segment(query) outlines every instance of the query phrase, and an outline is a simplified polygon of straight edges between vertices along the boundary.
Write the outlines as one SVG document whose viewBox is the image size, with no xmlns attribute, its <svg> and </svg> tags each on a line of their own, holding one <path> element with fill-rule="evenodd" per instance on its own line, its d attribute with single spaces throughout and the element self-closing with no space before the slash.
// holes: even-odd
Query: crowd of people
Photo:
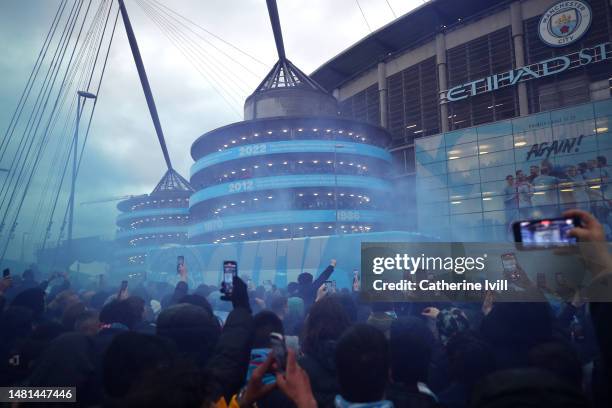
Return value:
<svg viewBox="0 0 612 408">
<path fill-rule="evenodd" d="M 503 193 L 506 218 L 509 223 L 518 219 L 540 218 L 547 217 L 559 213 L 559 209 L 563 210 L 575 208 L 593 212 L 608 231 L 608 217 L 610 210 L 609 198 L 606 194 L 609 177 L 606 156 L 598 156 L 593 159 L 573 165 L 555 166 L 547 159 L 543 160 L 539 166 L 534 164 L 529 167 L 529 175 L 519 168 L 514 175 L 507 175 Z"/>
<path fill-rule="evenodd" d="M 612 303 L 589 302 L 577 295 L 569 304 L 535 303 L 496 303 L 490 296 L 482 303 L 364 303 L 359 300 L 360 280 L 356 277 L 351 288 L 334 288 L 335 259 L 316 277 L 306 272 L 282 289 L 268 281 L 261 287 L 235 276 L 232 290 L 204 285 L 189 289 L 187 266 L 177 266 L 178 282 L 174 287 L 164 283 L 143 281 L 116 288 L 101 282 L 78 288 L 67 274 L 55 273 L 41 282 L 31 269 L 16 277 L 6 273 L 0 287 L 0 386 L 76 386 L 77 406 L 92 407 L 356 407 L 473 408 L 516 407 L 609 407 L 612 361 Z M 611 285 L 612 267 L 602 226 L 591 214 L 577 210 L 569 215 L 582 217 L 582 225 L 571 232 L 583 242 L 590 242 L 587 255 L 594 284 Z M 284 340 L 285 354 L 273 342 L 278 336 Z"/>
</svg>

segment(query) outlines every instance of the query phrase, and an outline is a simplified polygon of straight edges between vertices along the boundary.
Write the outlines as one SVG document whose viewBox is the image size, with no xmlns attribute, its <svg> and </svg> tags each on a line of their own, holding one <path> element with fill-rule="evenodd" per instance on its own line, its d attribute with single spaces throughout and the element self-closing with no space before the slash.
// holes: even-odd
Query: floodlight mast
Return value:
<svg viewBox="0 0 612 408">
<path fill-rule="evenodd" d="M 153 96 L 143 62 L 135 36 L 126 8 L 123 0 L 118 0 L 120 10 L 126 31 L 129 43 L 133 56 L 141 83 L 149 110 L 155 129 L 163 154 L 166 163 L 169 170 L 171 170 L 172 166 L 158 114 Z"/>
</svg>

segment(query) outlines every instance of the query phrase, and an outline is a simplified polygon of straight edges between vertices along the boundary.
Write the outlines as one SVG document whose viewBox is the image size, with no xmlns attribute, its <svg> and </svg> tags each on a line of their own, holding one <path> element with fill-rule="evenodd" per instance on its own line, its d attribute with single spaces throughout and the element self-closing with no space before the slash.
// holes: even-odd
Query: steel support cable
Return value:
<svg viewBox="0 0 612 408">
<path fill-rule="evenodd" d="M 59 95 L 63 95 L 61 102 L 60 109 L 57 111 L 59 115 L 51 115 L 48 119 L 52 121 L 51 129 L 47 130 L 46 134 L 52 134 L 55 128 L 57 121 L 60 116 L 59 113 L 63 107 L 65 103 L 66 97 L 66 90 L 62 94 L 62 90 L 59 90 Z M 76 71 L 75 68 L 77 64 L 76 62 L 70 71 L 69 76 L 70 80 L 69 83 L 69 88 L 72 84 L 74 79 L 74 75 Z M 22 165 L 21 164 L 20 176 L 17 181 L 17 184 L 19 184 L 23 170 L 23 169 L 27 167 L 28 155 L 26 157 Z M 80 50 L 78 55 L 78 59 L 77 61 L 79 66 L 80 66 L 83 54 Z M 43 149 L 46 145 L 46 142 L 42 147 Z"/>
<path fill-rule="evenodd" d="M 258 79 L 261 77 L 262 73 L 257 73 L 253 71 L 248 67 L 235 58 L 231 55 L 227 53 L 222 49 L 218 47 L 212 42 L 179 19 L 172 14 L 180 15 L 175 12 L 171 13 L 163 10 L 167 7 L 159 5 L 162 4 L 155 0 L 147 0 L 147 2 L 153 7 L 160 11 L 159 12 L 164 14 L 175 21 L 186 29 L 218 51 L 227 58 L 231 61 L 243 68 L 246 72 L 250 73 L 254 77 Z"/>
<path fill-rule="evenodd" d="M 269 65 L 265 63 L 248 53 L 217 35 L 211 32 L 205 28 L 200 25 L 196 23 L 192 20 L 182 15 L 163 4 L 154 0 L 157 3 L 162 7 L 193 25 L 203 31 L 237 51 L 251 59 L 259 64 L 267 70 Z"/>
<path fill-rule="evenodd" d="M 15 162 L 19 164 L 25 151 L 25 148 L 33 137 L 32 132 L 35 122 L 40 119 L 41 110 L 45 97 L 51 90 L 50 85 L 59 71 L 69 42 L 69 34 L 76 21 L 76 17 L 80 9 L 77 5 L 79 0 L 75 0 L 54 53 L 51 64 L 48 69 L 38 94 L 22 135 L 11 163 L 10 169 L 13 170 Z M 4 206 L 8 192 L 14 180 L 17 173 L 16 171 L 11 171 L 0 189 L 0 195 L 2 198 L 0 205 L 1 210 Z M 0 222 L 0 233 L 5 224 Z M 83 0 L 80 0 L 81 5 Z"/>
<path fill-rule="evenodd" d="M 209 68 L 211 76 L 216 80 L 221 84 L 226 83 L 231 85 L 234 83 L 223 77 L 222 69 L 213 64 L 214 61 L 205 52 L 201 52 L 197 43 L 187 36 L 179 29 L 160 14 L 156 13 L 153 9 L 148 6 L 141 0 L 137 0 L 145 12 L 151 18 L 158 27 L 163 30 L 165 28 L 166 32 L 170 33 L 178 44 L 185 43 L 184 47 L 192 56 L 197 63 L 196 66 L 203 65 Z M 249 94 L 249 91 L 241 88 L 238 84 L 234 84 L 236 88 L 223 88 L 230 97 L 239 105 L 244 97 Z"/>
<path fill-rule="evenodd" d="M 235 102 L 229 102 L 228 97 L 232 99 L 229 93 L 227 98 L 218 87 L 215 81 L 211 80 L 207 74 L 200 69 L 196 63 L 188 56 L 186 51 L 181 48 L 176 42 L 173 36 L 160 26 L 162 33 L 168 38 L 172 45 L 176 47 L 183 55 L 187 60 L 205 79 L 211 86 L 216 93 L 221 97 L 231 110 L 239 116 L 242 116 L 234 104 Z M 150 19 L 151 18 L 154 23 L 158 24 L 154 17 L 148 14 L 148 11 L 144 11 Z"/>
<path fill-rule="evenodd" d="M 23 111 L 34 83 L 35 83 L 46 56 L 48 50 L 54 36 L 65 7 L 67 0 L 62 0 L 55 15 L 32 70 L 27 81 L 14 112 L 10 120 L 5 134 L 0 143 L 0 162 L 1 162 L 12 137 L 14 131 Z"/>
<path fill-rule="evenodd" d="M 390 10 L 391 11 L 394 18 L 397 18 L 397 16 L 389 1 L 390 0 L 385 0 Z"/>
<path fill-rule="evenodd" d="M 372 30 L 368 22 L 364 12 L 359 2 L 359 0 L 355 0 L 356 3 L 360 11 L 364 21 L 370 33 Z"/>
<path fill-rule="evenodd" d="M 106 26 L 112 3 L 104 0 L 100 3 L 99 10 L 94 18 L 89 32 L 88 37 L 81 47 L 80 54 L 72 74 L 74 80 L 74 72 L 80 70 L 80 77 L 77 81 L 77 90 L 82 89 L 88 89 L 95 66 L 99 49 L 94 45 L 100 42 Z M 53 195 L 49 195 L 49 190 L 54 191 L 62 186 L 58 179 L 62 178 L 62 171 L 57 172 L 49 171 L 46 181 L 43 185 L 43 191 L 40 195 L 38 206 L 32 223 L 31 232 L 35 229 L 46 208 L 46 201 L 52 201 Z M 61 140 L 56 145 L 55 151 L 51 160 L 49 168 L 52 169 L 61 168 L 60 164 L 67 160 L 69 156 L 70 150 L 66 150 L 68 157 L 64 153 L 60 163 L 60 153 L 64 144 Z M 67 128 L 74 111 L 75 102 L 75 98 L 70 98 L 71 102 L 68 110 L 64 116 L 66 117 L 60 135 L 66 135 L 63 139 L 66 143 L 73 138 L 68 138 Z M 62 110 L 66 100 L 69 96 L 74 94 L 71 80 L 69 85 L 65 91 L 61 106 L 58 112 Z M 105 2 L 110 4 L 106 19 L 103 18 L 104 14 Z M 51 128 L 50 133 L 53 134 L 56 123 L 60 120 L 58 114 L 54 124 Z M 87 81 L 87 74 L 90 70 L 91 66 L 91 73 Z M 72 147 L 72 141 L 68 149 Z M 106 24 L 101 24 L 103 20 Z M 82 64 L 83 69 L 79 69 Z M 82 51 L 86 48 L 86 52 Z M 50 188 L 53 184 L 54 188 Z"/>
<path fill-rule="evenodd" d="M 243 93 L 234 89 L 223 85 L 231 82 L 222 78 L 214 69 L 210 68 L 207 61 L 199 56 L 193 49 L 190 43 L 186 42 L 184 45 L 180 36 L 155 15 L 146 10 L 145 12 L 160 29 L 162 33 L 166 36 L 172 45 L 181 52 L 186 59 L 194 68 L 209 84 L 217 94 L 221 96 L 235 113 L 240 117 L 240 111 L 236 108 L 241 106 L 241 101 L 243 97 Z M 202 69 L 202 65 L 210 69 L 208 70 Z"/>
<path fill-rule="evenodd" d="M 31 182 L 40 158 L 41 151 L 40 149 L 37 153 L 33 168 L 31 170 L 16 212 L 9 236 L 4 246 L 0 260 L 3 260 L 10 242 L 12 233 L 13 233 L 26 196 Z M 89 10 L 91 6 L 91 2 L 89 2 L 75 42 L 70 58 L 68 62 L 68 67 L 71 64 L 85 24 Z M 52 109 L 51 116 L 55 112 L 59 98 L 59 94 Z M 49 121 L 43 135 L 43 140 L 48 136 L 47 131 L 50 123 Z M 63 87 L 68 70 L 65 71 L 60 90 Z M 5 217 L 3 217 L 2 223 L 5 223 Z"/>
<path fill-rule="evenodd" d="M 193 45 L 195 49 L 199 50 L 205 57 L 209 56 L 214 56 L 214 53 L 210 53 L 194 39 L 189 37 L 189 34 L 179 27 L 179 25 L 188 30 L 198 37 L 203 38 L 191 28 L 176 18 L 160 9 L 156 10 L 151 2 L 147 3 L 145 2 L 149 0 L 141 0 L 151 8 L 152 12 L 156 13 L 178 32 L 182 33 L 185 38 L 188 38 Z M 225 70 L 231 73 L 245 88 L 240 88 L 241 94 L 248 95 L 253 85 L 243 80 L 241 75 L 237 74 L 228 68 L 230 65 L 211 57 L 211 63 L 219 64 L 217 68 L 222 72 Z M 251 71 L 239 62 L 229 56 L 230 62 L 234 62 L 249 72 L 256 78 L 260 78 L 261 76 Z M 212 44 L 209 44 L 223 55 L 227 56 L 224 52 Z M 204 37 L 203 41 L 208 41 Z M 205 61 L 209 61 L 206 58 Z"/>
<path fill-rule="evenodd" d="M 194 42 L 175 26 L 170 22 L 166 20 L 163 16 L 158 15 L 158 21 L 165 26 L 167 30 L 173 34 L 178 43 L 182 43 L 192 54 L 194 59 L 201 65 L 207 67 L 210 71 L 211 76 L 214 74 L 215 79 L 219 81 L 220 84 L 226 84 L 230 86 L 224 87 L 229 96 L 231 90 L 231 97 L 239 107 L 242 101 L 250 92 L 248 89 L 242 88 L 239 84 L 234 82 L 232 77 L 227 78 L 223 72 L 223 67 L 218 67 L 215 59 L 210 56 L 204 51 L 200 51 L 198 44 Z"/>
<path fill-rule="evenodd" d="M 107 48 L 106 53 L 95 93 L 97 95 L 99 95 L 107 65 L 111 47 L 114 38 L 120 11 L 118 8 L 116 14 Z M 49 224 L 44 236 L 42 248 L 44 249 L 47 241 L 50 237 L 50 230 L 52 221 L 57 207 L 62 185 L 67 172 L 68 160 L 66 160 L 64 166 L 62 177 L 60 181 L 60 185 L 53 203 L 52 211 L 49 220 Z M 85 148 L 89 135 L 92 121 L 98 101 L 97 97 L 93 103 L 92 109 L 89 117 L 84 139 L 79 156 L 77 167 L 77 176 L 79 173 L 82 160 Z M 66 220 L 69 205 L 67 203 L 62 225 L 62 229 L 58 235 L 61 239 L 61 237 Z M 104 34 L 100 40 L 100 46 L 97 53 L 98 54 L 104 38 Z M 72 150 L 74 143 L 74 138 L 68 150 Z M 112 2 L 108 12 L 112 11 Z M 94 72 L 92 69 L 92 76 L 90 79 L 90 83 Z M 104 31 L 106 33 L 106 21 Z"/>
<path fill-rule="evenodd" d="M 42 109 L 37 121 L 36 128 L 32 131 L 31 127 L 31 135 L 28 147 L 23 162 L 21 163 L 16 182 L 14 184 L 9 201 L 6 206 L 1 225 L 6 225 L 6 220 L 11 209 L 11 205 L 14 201 L 14 198 L 22 181 L 31 150 L 35 140 L 50 97 L 53 92 L 55 82 L 63 64 L 63 59 L 68 48 L 69 42 L 77 22 L 83 2 L 81 1 L 73 19 L 72 23 L 68 22 L 71 26 L 69 32 L 70 34 L 66 36 L 66 40 L 61 55 L 58 59 L 61 62 L 58 64 L 47 92 L 44 103 L 40 105 Z M 54 115 L 54 111 L 52 111 L 47 122 L 47 128 L 43 134 L 41 140 L 38 145 L 39 154 L 44 144 L 44 141 L 48 134 L 48 127 Z M 16 226 L 18 211 L 15 211 L 16 215 L 13 221 L 7 242 L 12 238 L 12 234 Z M 58 99 L 61 95 L 62 85 L 58 90 Z M 3 198 L 4 201 L 8 195 L 8 190 L 7 193 Z M 66 68 L 66 73 L 68 73 L 69 63 Z M 25 188 L 29 186 L 26 184 L 23 191 L 27 191 Z M 75 48 L 78 43 L 75 43 Z M 3 202 L 0 208 L 2 208 Z"/>
</svg>

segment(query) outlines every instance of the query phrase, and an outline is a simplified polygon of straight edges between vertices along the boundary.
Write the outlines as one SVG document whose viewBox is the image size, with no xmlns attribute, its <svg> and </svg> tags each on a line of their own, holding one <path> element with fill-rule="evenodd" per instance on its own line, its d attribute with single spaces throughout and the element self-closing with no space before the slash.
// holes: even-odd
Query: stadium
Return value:
<svg viewBox="0 0 612 408">
<path fill-rule="evenodd" d="M 560 2 L 550 0 L 500 1 L 439 1 L 429 2 L 376 31 L 330 60 L 312 73 L 311 77 L 338 98 L 341 116 L 383 127 L 392 135 L 389 151 L 392 156 L 396 196 L 395 201 L 404 203 L 397 217 L 411 222 L 406 228 L 447 240 L 504 241 L 508 239 L 508 225 L 517 219 L 559 215 L 566 208 L 577 207 L 593 211 L 610 231 L 608 224 L 607 165 L 612 158 L 609 126 L 612 116 L 611 84 L 612 34 L 612 6 L 608 0 Z"/>
</svg>

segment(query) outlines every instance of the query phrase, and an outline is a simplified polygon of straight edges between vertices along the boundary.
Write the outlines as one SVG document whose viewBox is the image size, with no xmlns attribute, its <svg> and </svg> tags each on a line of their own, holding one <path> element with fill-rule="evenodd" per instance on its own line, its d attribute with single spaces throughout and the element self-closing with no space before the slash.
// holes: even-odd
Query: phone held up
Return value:
<svg viewBox="0 0 612 408">
<path fill-rule="evenodd" d="M 562 217 L 560 218 L 554 218 L 531 220 L 526 220 L 514 222 L 512 226 L 513 228 L 514 239 L 519 249 L 537 249 L 574 246 L 577 242 L 576 238 L 569 235 L 569 233 L 573 228 L 581 226 L 581 222 L 579 218 L 575 217 Z"/>
<path fill-rule="evenodd" d="M 223 261 L 223 293 L 229 297 L 233 292 L 233 279 L 237 274 L 238 269 L 237 262 L 232 260 Z"/>
<path fill-rule="evenodd" d="M 281 333 L 272 332 L 269 336 L 271 348 L 271 352 L 272 352 L 278 366 L 278 370 L 285 373 L 287 361 L 287 350 L 284 337 Z"/>
</svg>

